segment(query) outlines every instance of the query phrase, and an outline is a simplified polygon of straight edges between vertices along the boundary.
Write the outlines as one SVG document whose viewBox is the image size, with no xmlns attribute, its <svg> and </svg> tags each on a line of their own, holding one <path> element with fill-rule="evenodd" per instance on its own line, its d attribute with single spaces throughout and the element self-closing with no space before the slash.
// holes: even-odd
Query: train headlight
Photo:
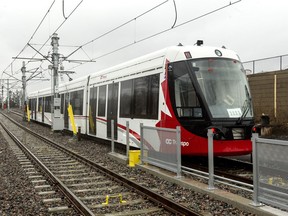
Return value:
<svg viewBox="0 0 288 216">
<path fill-rule="evenodd" d="M 223 136 L 224 138 L 224 135 L 222 131 L 218 128 L 213 128 L 215 127 L 211 128 L 213 135 L 213 139 L 218 140 L 222 139 Z"/>
</svg>

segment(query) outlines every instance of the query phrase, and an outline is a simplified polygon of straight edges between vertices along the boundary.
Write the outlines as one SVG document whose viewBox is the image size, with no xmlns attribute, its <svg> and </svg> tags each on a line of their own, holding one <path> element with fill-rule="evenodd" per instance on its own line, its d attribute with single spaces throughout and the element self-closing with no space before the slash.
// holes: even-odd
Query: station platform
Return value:
<svg viewBox="0 0 288 216">
<path fill-rule="evenodd" d="M 138 165 L 138 164 L 134 167 L 141 169 L 145 171 L 168 181 L 193 190 L 194 191 L 204 194 L 207 194 L 214 199 L 222 201 L 232 205 L 236 208 L 249 212 L 256 215 L 267 216 L 288 216 L 288 212 L 287 212 L 265 205 L 258 207 L 252 206 L 252 200 L 247 199 L 238 195 L 225 191 L 216 188 L 212 190 L 208 189 L 208 185 L 191 179 L 186 177 L 176 178 L 176 174 L 166 170 L 150 165 Z M 109 153 L 110 158 L 119 162 L 123 164 L 128 164 L 128 158 L 124 155 L 116 153 Z"/>
</svg>

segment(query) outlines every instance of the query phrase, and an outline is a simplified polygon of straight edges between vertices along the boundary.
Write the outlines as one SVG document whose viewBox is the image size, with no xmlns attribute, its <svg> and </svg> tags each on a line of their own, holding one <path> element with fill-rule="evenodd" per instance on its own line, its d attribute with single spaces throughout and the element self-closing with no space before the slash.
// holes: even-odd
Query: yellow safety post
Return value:
<svg viewBox="0 0 288 216">
<path fill-rule="evenodd" d="M 30 122 L 30 115 L 29 106 L 27 104 L 27 121 Z"/>
<path fill-rule="evenodd" d="M 70 120 L 73 133 L 75 136 L 77 133 L 77 132 L 74 118 L 72 105 L 69 103 L 68 110 L 67 108 Z"/>
<path fill-rule="evenodd" d="M 135 167 L 135 164 L 139 164 L 140 160 L 140 150 L 130 150 L 129 153 L 129 167 Z"/>
<path fill-rule="evenodd" d="M 106 199 L 105 203 L 102 203 L 102 205 L 108 205 L 109 203 L 109 198 L 118 198 L 119 196 L 119 203 L 125 203 L 127 202 L 123 200 L 122 194 L 117 194 L 119 195 L 112 196 L 106 195 Z"/>
</svg>

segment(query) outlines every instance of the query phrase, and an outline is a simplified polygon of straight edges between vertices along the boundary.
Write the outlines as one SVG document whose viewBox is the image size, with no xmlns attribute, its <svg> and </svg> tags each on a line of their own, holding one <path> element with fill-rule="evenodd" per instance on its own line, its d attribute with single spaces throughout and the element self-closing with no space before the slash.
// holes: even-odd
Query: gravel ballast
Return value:
<svg viewBox="0 0 288 216">
<path fill-rule="evenodd" d="M 28 178 L 28 176 L 24 170 L 21 166 L 15 155 L 2 134 L 2 130 L 1 129 L 0 138 L 0 201 L 0 215 L 10 215 L 46 215 L 47 209 L 43 205 L 41 197 L 36 193 L 31 182 Z"/>
<path fill-rule="evenodd" d="M 76 137 L 64 136 L 60 133 L 53 133 L 50 128 L 45 127 L 32 123 L 28 126 L 33 130 L 46 137 L 86 157 L 95 162 L 107 167 L 115 172 L 120 173 L 126 177 L 131 179 L 165 196 L 172 199 L 176 202 L 178 202 L 203 214 L 208 215 L 240 215 L 244 216 L 253 214 L 234 207 L 231 205 L 213 198 L 208 195 L 196 192 L 188 188 L 183 187 L 171 182 L 162 179 L 137 168 L 132 169 L 123 164 L 117 162 L 108 157 L 107 155 L 111 150 L 111 145 L 98 144 L 94 141 L 84 140 L 78 142 Z M 16 157 L 9 162 L 4 164 L 3 162 L 3 158 L 0 159 L 2 164 L 6 167 L 10 163 L 15 163 Z M 1 171 L 0 176 L 5 170 L 1 165 Z M 42 205 L 41 203 L 34 202 L 33 205 Z M 2 141 L 1 140 L 0 150 L 3 146 Z M 24 175 L 24 180 L 28 177 Z M 14 190 L 13 188 L 5 190 Z M 1 192 L 2 190 L 2 183 L 1 184 Z M 3 199 L 1 194 L 0 199 Z M 26 126 L 28 124 L 22 123 Z M 16 178 L 17 174 L 13 176 Z M 13 118 L 18 118 L 14 116 Z M 34 195 L 32 189 L 32 194 Z M 28 197 L 32 195 L 27 195 Z M 21 169 L 21 167 L 17 169 Z M 12 176 L 11 177 L 12 182 Z"/>
</svg>

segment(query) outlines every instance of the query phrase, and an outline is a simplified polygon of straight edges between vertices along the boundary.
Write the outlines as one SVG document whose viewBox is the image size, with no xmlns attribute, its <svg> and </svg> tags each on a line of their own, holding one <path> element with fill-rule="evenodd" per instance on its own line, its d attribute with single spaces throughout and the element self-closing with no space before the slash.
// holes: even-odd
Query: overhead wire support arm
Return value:
<svg viewBox="0 0 288 216">
<path fill-rule="evenodd" d="M 32 73 L 30 77 L 26 79 L 28 80 L 25 81 L 28 81 L 34 78 L 35 77 L 36 77 L 43 72 L 41 71 L 36 74 L 35 74 L 38 70 L 40 68 L 37 68 L 37 70 L 33 72 Z"/>
<path fill-rule="evenodd" d="M 22 57 L 12 57 L 12 59 L 17 59 L 28 60 L 33 61 L 31 60 L 38 61 L 42 61 L 46 59 L 42 58 L 36 58 Z"/>
<path fill-rule="evenodd" d="M 18 81 L 21 81 L 21 79 L 17 78 L 12 75 L 11 75 L 8 73 L 4 71 L 3 73 L 4 73 L 9 76 L 13 78 Z M 10 80 L 11 80 L 11 79 L 10 78 Z"/>
<path fill-rule="evenodd" d="M 54 63 L 50 60 L 49 59 L 47 56 L 45 56 L 36 49 L 34 47 L 28 43 L 28 47 L 29 46 L 35 51 L 39 54 L 45 59 L 51 63 L 52 64 Z M 33 59 L 33 58 L 32 57 L 32 59 Z"/>
<path fill-rule="evenodd" d="M 54 0 L 47 11 L 37 27 L 28 41 L 23 48 L 13 60 L 7 67 L 3 72 L 7 70 L 21 54 L 26 48 L 27 46 L 33 38 L 36 33 L 40 27 L 50 11 L 56 0 Z"/>
<path fill-rule="evenodd" d="M 92 59 L 90 60 L 65 60 L 68 61 L 70 63 L 79 63 L 83 62 L 87 63 L 91 62 L 95 62 L 97 61 Z"/>
</svg>

